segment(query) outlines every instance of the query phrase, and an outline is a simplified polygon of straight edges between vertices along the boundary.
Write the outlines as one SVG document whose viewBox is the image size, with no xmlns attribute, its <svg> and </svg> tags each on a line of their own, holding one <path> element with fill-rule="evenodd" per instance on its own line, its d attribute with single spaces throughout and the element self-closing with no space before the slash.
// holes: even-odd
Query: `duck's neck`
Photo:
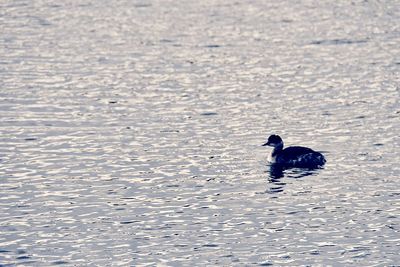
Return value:
<svg viewBox="0 0 400 267">
<path fill-rule="evenodd" d="M 283 148 L 284 145 L 282 141 L 281 143 L 274 147 L 273 151 L 272 152 L 271 156 L 274 157 L 280 152 L 284 149 Z"/>
</svg>

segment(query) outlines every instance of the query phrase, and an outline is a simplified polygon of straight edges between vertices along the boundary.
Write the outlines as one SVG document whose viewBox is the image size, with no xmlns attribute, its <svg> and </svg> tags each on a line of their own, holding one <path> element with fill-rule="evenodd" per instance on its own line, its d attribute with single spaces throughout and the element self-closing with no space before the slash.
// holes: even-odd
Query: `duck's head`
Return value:
<svg viewBox="0 0 400 267">
<path fill-rule="evenodd" d="M 281 137 L 277 135 L 273 135 L 275 134 L 271 135 L 270 135 L 266 143 L 261 146 L 269 146 L 274 147 L 283 146 L 283 141 Z"/>
</svg>

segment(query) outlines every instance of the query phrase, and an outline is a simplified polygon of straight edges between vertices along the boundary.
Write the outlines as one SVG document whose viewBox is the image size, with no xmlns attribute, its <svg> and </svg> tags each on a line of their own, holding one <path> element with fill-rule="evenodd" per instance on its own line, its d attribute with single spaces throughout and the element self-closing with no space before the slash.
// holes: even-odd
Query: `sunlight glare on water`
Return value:
<svg viewBox="0 0 400 267">
<path fill-rule="evenodd" d="M 299 266 L 303 265 L 340 266 L 396 266 L 400 261 L 399 150 L 400 114 L 399 95 L 400 39 L 399 28 L 400 10 L 397 1 L 362 1 L 322 3 L 308 0 L 294 2 L 260 1 L 229 2 L 223 1 L 65 1 L 57 4 L 44 1 L 6 1 L 0 3 L 1 32 L 0 59 L 0 266 L 47 266 L 52 265 L 95 266 L 232 266 Z M 287 145 L 303 145 L 323 152 L 328 161 L 322 170 L 291 169 L 276 175 L 266 161 L 271 149 L 261 146 L 272 132 L 281 135 Z"/>
</svg>

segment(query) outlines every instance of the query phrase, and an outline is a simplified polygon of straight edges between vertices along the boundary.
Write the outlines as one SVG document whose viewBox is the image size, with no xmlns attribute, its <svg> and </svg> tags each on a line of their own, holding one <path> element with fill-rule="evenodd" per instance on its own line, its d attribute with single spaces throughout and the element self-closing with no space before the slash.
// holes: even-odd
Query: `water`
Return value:
<svg viewBox="0 0 400 267">
<path fill-rule="evenodd" d="M 400 235 L 399 140 L 400 125 L 399 84 L 400 53 L 399 6 L 396 1 L 360 1 L 332 3 L 313 1 L 123 1 L 65 1 L 58 3 L 43 1 L 6 1 L 0 4 L 1 41 L 0 50 L 0 176 L 0 266 L 150 266 L 277 265 L 389 266 L 399 264 Z M 328 161 L 324 169 L 315 171 L 289 170 L 276 177 L 270 173 L 266 160 L 270 149 L 260 146 L 272 132 L 280 134 L 288 145 L 304 145 L 323 152 Z"/>
</svg>

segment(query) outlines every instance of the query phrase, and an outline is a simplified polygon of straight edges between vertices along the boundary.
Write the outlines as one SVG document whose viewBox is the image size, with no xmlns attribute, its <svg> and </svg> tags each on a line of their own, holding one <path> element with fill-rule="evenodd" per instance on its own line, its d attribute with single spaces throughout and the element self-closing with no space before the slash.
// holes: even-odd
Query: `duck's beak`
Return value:
<svg viewBox="0 0 400 267">
<path fill-rule="evenodd" d="M 268 142 L 262 145 L 263 146 L 268 146 L 270 144 Z"/>
</svg>

